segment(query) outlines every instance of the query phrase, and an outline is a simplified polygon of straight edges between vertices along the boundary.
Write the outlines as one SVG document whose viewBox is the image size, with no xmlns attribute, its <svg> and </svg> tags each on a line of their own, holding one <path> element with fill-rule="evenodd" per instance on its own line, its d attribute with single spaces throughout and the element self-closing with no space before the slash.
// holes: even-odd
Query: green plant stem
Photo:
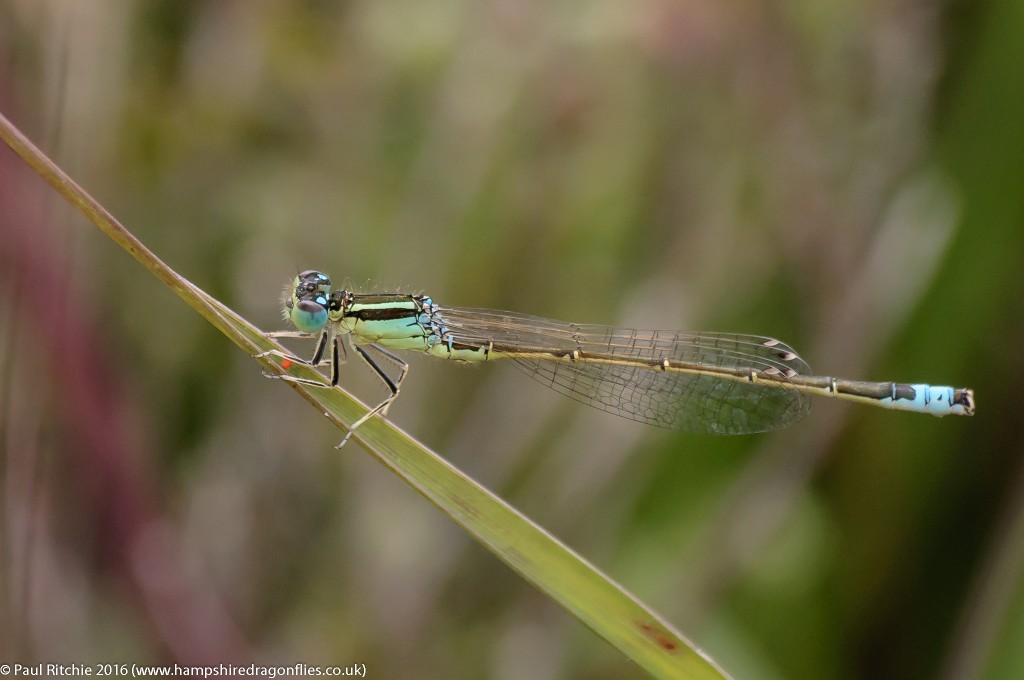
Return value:
<svg viewBox="0 0 1024 680">
<path fill-rule="evenodd" d="M 664 678 L 717 679 L 728 677 L 720 668 L 651 609 L 515 509 L 383 418 L 372 418 L 354 433 L 353 438 L 376 458 L 523 577 L 554 599 L 580 620 L 654 676 Z M 251 356 L 272 349 L 283 349 L 260 330 L 167 266 L 0 114 L 0 137 L 69 202 L 191 306 Z M 367 411 L 367 407 L 341 388 L 317 387 L 288 382 L 299 394 L 342 429 L 346 429 Z M 287 372 L 313 380 L 322 379 L 314 370 L 298 363 Z M 278 373 L 285 372 L 276 358 L 262 356 L 259 360 L 264 368 Z"/>
</svg>

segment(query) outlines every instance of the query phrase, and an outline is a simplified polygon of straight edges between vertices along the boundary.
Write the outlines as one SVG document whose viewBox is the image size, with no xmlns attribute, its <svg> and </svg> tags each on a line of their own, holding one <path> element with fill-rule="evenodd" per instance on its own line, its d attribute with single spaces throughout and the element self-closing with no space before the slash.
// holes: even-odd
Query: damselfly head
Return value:
<svg viewBox="0 0 1024 680">
<path fill-rule="evenodd" d="M 314 333 L 322 329 L 328 320 L 328 312 L 331 284 L 329 277 L 319 271 L 308 270 L 297 275 L 285 291 L 283 314 L 284 318 L 292 322 L 296 328 L 303 332 Z"/>
</svg>

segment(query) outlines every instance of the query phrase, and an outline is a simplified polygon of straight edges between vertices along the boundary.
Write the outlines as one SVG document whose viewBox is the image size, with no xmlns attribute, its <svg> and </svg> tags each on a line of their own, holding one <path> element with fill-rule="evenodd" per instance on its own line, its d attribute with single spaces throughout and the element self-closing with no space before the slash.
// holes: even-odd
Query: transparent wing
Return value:
<svg viewBox="0 0 1024 680">
<path fill-rule="evenodd" d="M 438 306 L 434 318 L 441 326 L 446 340 L 473 346 L 494 345 L 494 354 L 501 354 L 500 348 L 528 348 L 532 352 L 509 357 L 528 375 L 566 396 L 599 409 L 650 425 L 696 433 L 745 434 L 782 428 L 802 418 L 809 411 L 809 399 L 784 381 L 754 382 L 727 377 L 729 372 L 767 371 L 783 377 L 810 373 L 808 365 L 788 346 L 770 338 L 746 335 L 623 329 L 594 325 L 581 325 L 501 311 Z M 697 375 L 663 370 L 651 365 L 616 365 L 568 360 L 565 355 L 574 350 L 626 359 L 665 360 L 687 362 L 711 372 Z M 715 369 L 726 369 L 715 376 Z"/>
</svg>

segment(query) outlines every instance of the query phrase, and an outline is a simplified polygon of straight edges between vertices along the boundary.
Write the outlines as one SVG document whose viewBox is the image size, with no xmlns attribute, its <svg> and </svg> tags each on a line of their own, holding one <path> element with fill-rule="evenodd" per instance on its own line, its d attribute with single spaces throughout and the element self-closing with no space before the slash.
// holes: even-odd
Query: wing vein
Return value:
<svg viewBox="0 0 1024 680">
<path fill-rule="evenodd" d="M 810 373 L 808 366 L 788 345 L 767 337 L 750 335 L 627 329 L 596 325 L 582 325 L 515 313 L 491 310 L 438 306 L 434 316 L 445 338 L 461 344 L 502 348 L 529 347 L 543 352 L 539 354 L 509 354 L 516 366 L 538 381 L 571 398 L 604 411 L 656 426 L 698 433 L 741 434 L 780 429 L 803 417 L 809 409 L 809 399 L 784 381 L 751 382 L 710 375 L 659 370 L 658 362 L 667 359 L 710 369 L 777 372 L 785 376 Z M 645 359 L 647 364 L 621 365 L 574 360 L 570 355 L 575 351 L 626 359 Z M 494 355 L 501 356 L 502 351 L 495 348 Z"/>
</svg>

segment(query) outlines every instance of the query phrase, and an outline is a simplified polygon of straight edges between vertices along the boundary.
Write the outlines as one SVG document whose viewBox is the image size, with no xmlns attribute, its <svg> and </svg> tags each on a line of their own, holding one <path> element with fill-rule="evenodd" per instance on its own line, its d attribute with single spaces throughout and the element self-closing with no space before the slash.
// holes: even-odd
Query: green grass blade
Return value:
<svg viewBox="0 0 1024 680">
<path fill-rule="evenodd" d="M 662 678 L 714 679 L 729 677 L 706 656 L 648 607 L 537 525 L 386 420 L 374 417 L 356 431 L 352 437 L 379 461 L 447 515 L 531 584 L 542 590 L 649 673 Z M 281 347 L 253 325 L 168 267 L 0 115 L 0 137 L 63 196 L 101 229 L 250 356 Z M 315 387 L 285 382 L 343 430 L 368 411 L 366 406 L 340 388 Z M 298 363 L 287 370 L 293 375 L 318 380 L 320 374 Z M 269 372 L 282 372 L 279 358 L 267 357 L 257 359 Z"/>
</svg>

